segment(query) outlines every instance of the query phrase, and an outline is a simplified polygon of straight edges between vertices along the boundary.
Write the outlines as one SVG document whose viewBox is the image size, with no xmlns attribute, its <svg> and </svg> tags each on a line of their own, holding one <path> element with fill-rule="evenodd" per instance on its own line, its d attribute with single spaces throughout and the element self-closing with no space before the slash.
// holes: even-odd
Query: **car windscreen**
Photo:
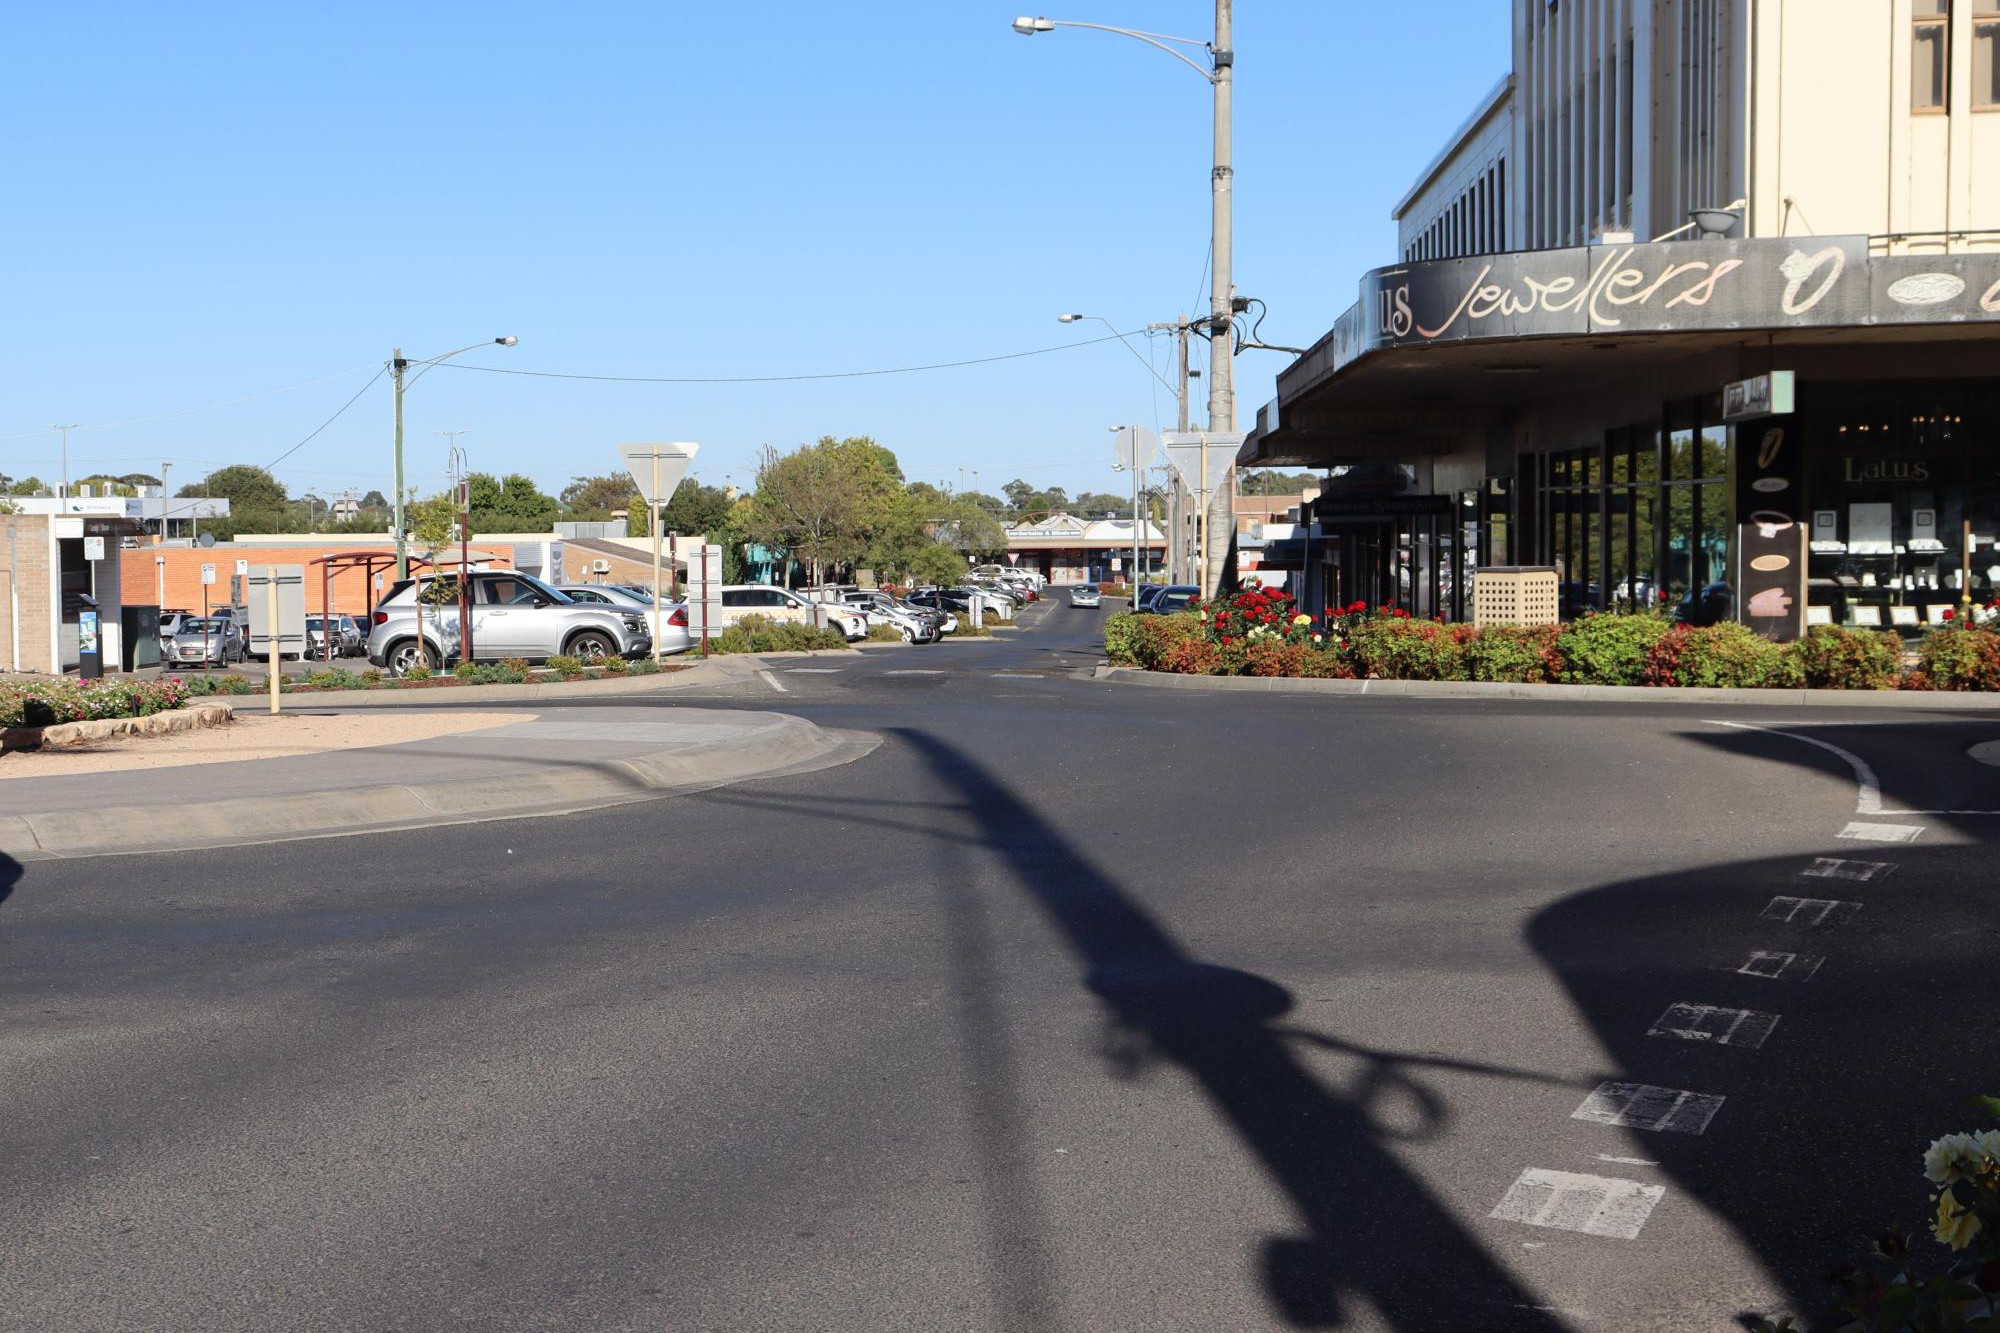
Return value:
<svg viewBox="0 0 2000 1333">
<path fill-rule="evenodd" d="M 200 635 L 204 633 L 218 635 L 224 633 L 229 622 L 215 619 L 206 620 L 190 619 L 181 623 L 176 630 L 177 635 Z"/>
</svg>

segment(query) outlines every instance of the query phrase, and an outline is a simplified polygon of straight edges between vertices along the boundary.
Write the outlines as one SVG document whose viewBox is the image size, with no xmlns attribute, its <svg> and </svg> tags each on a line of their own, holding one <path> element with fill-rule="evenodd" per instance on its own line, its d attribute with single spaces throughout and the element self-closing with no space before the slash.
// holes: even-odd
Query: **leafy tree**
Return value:
<svg viewBox="0 0 2000 1333">
<path fill-rule="evenodd" d="M 31 476 L 18 481 L 0 473 L 0 493 L 17 496 L 29 496 L 48 488 L 39 478 Z"/>
<path fill-rule="evenodd" d="M 1316 488 L 1321 480 L 1318 475 L 1310 472 L 1287 473 L 1275 470 L 1258 469 L 1245 471 L 1239 476 L 1237 494 L 1244 496 L 1269 495 L 1296 495 L 1308 488 Z"/>
<path fill-rule="evenodd" d="M 848 563 L 862 556 L 878 514 L 870 511 L 879 496 L 880 462 L 870 452 L 829 436 L 785 455 L 766 445 L 761 454 L 755 490 L 746 515 L 746 536 L 766 546 L 788 552 L 808 566 L 812 583 L 817 585 L 827 564 Z"/>
<path fill-rule="evenodd" d="M 1108 514 L 1114 517 L 1130 518 L 1132 510 L 1130 497 L 1107 493 L 1084 492 L 1075 498 L 1070 507 L 1080 515 L 1095 516 Z"/>
<path fill-rule="evenodd" d="M 621 473 L 599 476 L 576 476 L 562 489 L 558 499 L 574 521 L 607 521 L 615 511 L 629 512 L 636 506 L 642 509 L 644 504 L 630 475 Z"/>
<path fill-rule="evenodd" d="M 389 515 L 383 512 L 370 512 L 365 510 L 345 517 L 332 524 L 327 530 L 339 534 L 370 534 L 387 532 L 389 527 Z"/>
<path fill-rule="evenodd" d="M 516 473 L 499 480 L 487 473 L 471 473 L 468 478 L 471 525 L 474 532 L 546 532 L 552 527 L 560 505 L 555 498 L 540 492 L 530 477 Z"/>
<path fill-rule="evenodd" d="M 721 488 L 698 484 L 693 479 L 683 479 L 662 511 L 663 530 L 695 536 L 708 536 L 722 524 L 733 503 Z"/>
<path fill-rule="evenodd" d="M 1051 512 L 1068 510 L 1074 506 L 1063 487 L 1055 487 L 1040 491 L 1024 480 L 1016 479 L 1002 487 L 1003 494 L 1007 497 L 1013 516 L 1018 517 L 1037 512 Z"/>
<path fill-rule="evenodd" d="M 961 499 L 954 507 L 951 517 L 951 544 L 960 552 L 970 557 L 987 558 L 1003 555 L 1007 549 L 1006 531 L 1000 520 L 983 506 Z"/>
<path fill-rule="evenodd" d="M 252 510 L 277 510 L 289 499 L 286 487 L 265 468 L 253 465 L 235 464 L 214 471 L 203 481 L 184 486 L 177 494 L 183 498 L 210 496 L 230 499 L 233 510 L 239 507 Z"/>
<path fill-rule="evenodd" d="M 386 510 L 390 508 L 389 502 L 379 490 L 370 490 L 361 498 L 360 505 L 365 510 Z"/>
</svg>

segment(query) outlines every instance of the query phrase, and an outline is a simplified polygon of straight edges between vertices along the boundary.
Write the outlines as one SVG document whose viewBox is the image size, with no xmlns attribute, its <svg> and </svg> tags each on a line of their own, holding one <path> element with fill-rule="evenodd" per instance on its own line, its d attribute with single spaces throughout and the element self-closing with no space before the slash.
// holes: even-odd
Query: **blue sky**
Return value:
<svg viewBox="0 0 2000 1333">
<path fill-rule="evenodd" d="M 341 6 L 71 4 L 20 8 L 10 19 L 0 113 L 12 127 L 0 344 L 0 472 L 56 478 L 56 421 L 85 423 L 70 436 L 71 473 L 153 471 L 168 458 L 175 487 L 225 463 L 271 463 L 352 398 L 397 345 L 420 358 L 505 332 L 522 341 L 461 360 L 506 369 L 645 376 L 787 375 L 900 366 L 1008 353 L 1102 336 L 1055 322 L 1063 310 L 1102 314 L 1127 330 L 1203 308 L 1208 231 L 1209 94 L 1196 73 L 1129 38 L 1072 30 L 1023 39 L 1008 28 L 1021 0 L 884 0 L 868 6 L 764 0 L 714 5 L 660 4 Z M 442 485 L 446 429 L 461 429 L 475 468 L 527 472 L 553 492 L 574 474 L 612 472 L 621 440 L 698 439 L 702 480 L 749 482 L 760 445 L 868 433 L 897 452 L 908 476 L 992 490 L 1015 476 L 1072 490 L 1116 489 L 1107 425 L 1172 423 L 1172 400 L 1116 342 L 1042 356 L 950 371 L 787 384 L 675 386 L 563 381 L 439 368 L 406 398 L 410 484 Z M 1506 0 L 1238 0 L 1236 284 L 1270 304 L 1265 340 L 1307 345 L 1353 300 L 1359 273 L 1394 257 L 1389 208 L 1508 62 Z M 386 379 L 275 469 L 296 493 L 390 488 L 390 399 Z M 1050 15 L 1199 37 L 1212 31 L 1213 6 L 1198 0 L 1083 0 Z M 1248 351 L 1238 358 L 1240 423 L 1271 397 L 1282 356 Z"/>
</svg>

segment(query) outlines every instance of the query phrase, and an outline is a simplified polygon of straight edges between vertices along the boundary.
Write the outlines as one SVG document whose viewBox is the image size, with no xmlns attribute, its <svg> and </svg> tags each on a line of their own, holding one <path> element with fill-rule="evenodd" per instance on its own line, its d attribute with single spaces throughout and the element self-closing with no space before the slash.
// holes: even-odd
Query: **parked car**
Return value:
<svg viewBox="0 0 2000 1333">
<path fill-rule="evenodd" d="M 195 618 L 193 613 L 184 611 L 162 611 L 158 624 L 158 636 L 163 645 L 173 638 L 179 625 L 184 621 Z"/>
<path fill-rule="evenodd" d="M 848 610 L 861 612 L 871 624 L 886 624 L 898 631 L 906 642 L 914 644 L 934 643 L 943 636 L 938 614 L 928 609 L 900 603 L 884 594 L 855 590 L 844 595 L 843 604 Z"/>
<path fill-rule="evenodd" d="M 1070 606 L 1078 608 L 1097 608 L 1101 606 L 1101 591 L 1095 584 L 1079 584 L 1071 588 L 1070 595 Z"/>
<path fill-rule="evenodd" d="M 599 584 L 571 585 L 557 585 L 559 590 L 581 604 L 619 607 L 637 612 L 644 617 L 649 633 L 653 624 L 653 605 L 649 590 L 623 585 Z M 662 603 L 659 627 L 659 651 L 662 656 L 684 652 L 693 647 L 686 602 L 669 600 Z"/>
<path fill-rule="evenodd" d="M 935 611 L 944 616 L 943 632 L 948 635 L 956 632 L 959 627 L 959 616 L 970 617 L 972 596 L 959 590 L 934 588 L 914 591 L 905 599 L 913 605 Z"/>
<path fill-rule="evenodd" d="M 346 646 L 346 656 L 361 656 L 365 651 L 367 636 L 356 617 L 342 613 L 337 619 L 342 642 Z"/>
<path fill-rule="evenodd" d="M 770 585 L 726 585 L 720 589 L 721 611 L 720 623 L 725 626 L 732 625 L 747 615 L 758 614 L 773 620 L 798 622 L 838 630 L 851 642 L 866 638 L 867 619 L 857 612 L 838 605 L 813 601 L 789 590 Z"/>
<path fill-rule="evenodd" d="M 561 654 L 594 661 L 613 656 L 635 658 L 651 654 L 652 644 L 646 616 L 635 608 L 576 602 L 547 583 L 519 571 L 478 571 L 471 573 L 472 660 L 493 661 L 511 657 L 538 660 Z M 459 654 L 459 620 L 455 602 L 434 609 L 419 602 L 419 590 L 435 580 L 457 575 L 433 574 L 397 581 L 375 607 L 368 645 L 369 660 L 400 675 L 419 664 L 435 669 Z"/>
<path fill-rule="evenodd" d="M 1149 598 L 1143 599 L 1136 608 L 1138 614 L 1172 614 L 1185 610 L 1190 600 L 1199 597 L 1200 589 L 1193 585 L 1159 585 L 1160 590 Z"/>
<path fill-rule="evenodd" d="M 182 615 L 178 620 L 173 637 L 162 642 L 162 665 L 169 668 L 182 665 L 220 666 L 247 659 L 247 648 L 241 629 L 233 620 Z"/>
<path fill-rule="evenodd" d="M 919 604 L 909 599 L 898 599 L 878 589 L 868 590 L 852 589 L 844 592 L 844 599 L 848 605 L 866 608 L 881 607 L 891 612 L 903 612 L 928 618 L 936 623 L 936 633 L 940 636 L 955 632 L 958 627 L 956 616 L 950 611 L 934 605 Z"/>
<path fill-rule="evenodd" d="M 327 639 L 332 639 L 331 657 L 338 659 L 352 655 L 348 633 L 342 629 L 341 622 L 345 617 L 335 617 L 331 619 L 316 615 L 308 615 L 306 622 L 306 657 L 311 660 L 323 660 L 328 656 Z"/>
</svg>

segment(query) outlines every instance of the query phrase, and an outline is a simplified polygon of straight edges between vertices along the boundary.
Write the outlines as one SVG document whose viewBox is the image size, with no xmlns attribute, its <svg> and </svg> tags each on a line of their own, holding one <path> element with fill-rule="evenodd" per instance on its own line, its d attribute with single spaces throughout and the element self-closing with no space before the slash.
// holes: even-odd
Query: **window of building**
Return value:
<svg viewBox="0 0 2000 1333">
<path fill-rule="evenodd" d="M 1973 21 L 1972 103 L 1976 108 L 2000 108 L 2000 12 L 1975 14 Z"/>
<path fill-rule="evenodd" d="M 1919 111 L 1944 111 L 1948 109 L 1949 81 L 1949 33 L 1951 0 L 1914 0 L 1912 84 L 1912 109 Z"/>
</svg>

